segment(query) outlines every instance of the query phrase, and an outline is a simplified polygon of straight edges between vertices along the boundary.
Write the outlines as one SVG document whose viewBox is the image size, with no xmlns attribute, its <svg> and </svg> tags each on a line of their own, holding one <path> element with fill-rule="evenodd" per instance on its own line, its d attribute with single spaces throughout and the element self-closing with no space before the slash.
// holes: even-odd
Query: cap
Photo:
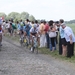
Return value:
<svg viewBox="0 0 75 75">
<path fill-rule="evenodd" d="M 41 23 L 44 23 L 44 20 L 41 20 Z"/>
<path fill-rule="evenodd" d="M 62 23 L 61 26 L 66 26 L 66 24 L 64 23 Z"/>
</svg>

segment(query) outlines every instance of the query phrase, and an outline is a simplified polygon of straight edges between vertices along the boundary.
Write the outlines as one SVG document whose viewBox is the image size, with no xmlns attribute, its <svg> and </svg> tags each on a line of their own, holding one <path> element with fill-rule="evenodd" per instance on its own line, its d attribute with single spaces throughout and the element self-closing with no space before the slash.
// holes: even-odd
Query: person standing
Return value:
<svg viewBox="0 0 75 75">
<path fill-rule="evenodd" d="M 67 44 L 67 57 L 71 58 L 71 56 L 74 56 L 74 47 L 75 37 L 73 32 L 71 28 L 65 25 L 67 24 L 63 23 L 61 25 L 64 30 L 65 37 Z"/>
<path fill-rule="evenodd" d="M 56 28 L 52 19 L 51 21 L 50 19 L 49 24 L 49 33 L 48 31 L 49 35 L 49 40 L 50 38 L 49 42 L 50 46 L 50 50 L 53 52 L 54 51 L 56 46 L 55 41 L 56 43 L 55 39 L 56 35 Z"/>
<path fill-rule="evenodd" d="M 49 36 L 48 32 L 49 28 L 49 24 L 48 23 L 47 24 L 45 20 L 44 22 L 45 28 L 45 32 L 46 38 L 47 48 L 49 48 Z"/>
<path fill-rule="evenodd" d="M 39 27 L 40 39 L 40 47 L 45 47 L 46 38 L 45 34 L 45 30 L 44 32 L 45 28 L 44 22 L 45 21 L 41 20 L 41 25 L 40 23 Z"/>
<path fill-rule="evenodd" d="M 60 28 L 59 29 L 59 36 L 60 34 L 59 39 L 59 54 L 63 56 L 66 56 L 66 51 L 67 49 L 66 44 L 67 46 L 64 34 L 64 31 L 62 27 L 61 26 L 62 23 L 64 23 L 64 21 L 65 20 L 61 19 L 59 21 Z"/>
</svg>

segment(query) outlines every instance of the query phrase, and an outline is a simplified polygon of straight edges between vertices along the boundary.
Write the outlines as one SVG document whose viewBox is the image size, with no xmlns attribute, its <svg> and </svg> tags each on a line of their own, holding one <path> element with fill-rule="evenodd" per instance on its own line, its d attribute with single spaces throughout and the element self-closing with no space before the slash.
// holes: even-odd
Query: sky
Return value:
<svg viewBox="0 0 75 75">
<path fill-rule="evenodd" d="M 24 12 L 24 11 L 29 13 L 29 14 L 34 16 L 36 20 L 37 19 L 41 19 L 50 20 L 54 20 L 65 19 L 63 20 L 67 21 L 75 19 L 75 0 L 0 0 L 0 12 L 3 12 L 7 15 L 12 12 L 18 12 L 19 13 Z"/>
</svg>

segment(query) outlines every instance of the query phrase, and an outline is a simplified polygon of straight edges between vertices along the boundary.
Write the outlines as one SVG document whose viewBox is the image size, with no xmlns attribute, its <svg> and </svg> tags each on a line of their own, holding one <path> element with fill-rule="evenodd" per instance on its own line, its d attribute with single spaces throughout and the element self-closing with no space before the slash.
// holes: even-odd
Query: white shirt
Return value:
<svg viewBox="0 0 75 75">
<path fill-rule="evenodd" d="M 72 42 L 75 42 L 75 37 L 73 32 L 71 28 L 67 26 L 64 28 L 64 30 L 65 38 L 67 42 L 70 42 L 70 37 L 68 36 L 72 35 Z"/>
<path fill-rule="evenodd" d="M 36 33 L 34 32 L 38 33 L 37 27 L 35 30 L 33 26 L 30 30 L 31 33 Z"/>
</svg>

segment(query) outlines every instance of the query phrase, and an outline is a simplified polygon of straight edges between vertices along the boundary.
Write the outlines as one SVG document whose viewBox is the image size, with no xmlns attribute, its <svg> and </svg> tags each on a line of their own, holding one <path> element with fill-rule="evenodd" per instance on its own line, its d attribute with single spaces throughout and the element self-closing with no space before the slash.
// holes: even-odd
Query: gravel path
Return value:
<svg viewBox="0 0 75 75">
<path fill-rule="evenodd" d="M 6 39 L 3 40 L 3 45 L 0 52 L 0 75 L 75 75 L 75 65 L 73 65 L 69 63 L 67 63 L 63 61 L 58 60 L 50 56 L 41 54 L 34 54 L 29 51 L 25 50 L 25 49 L 20 47 L 19 44 L 15 43 L 17 42 L 10 41 L 10 42 Z"/>
</svg>

